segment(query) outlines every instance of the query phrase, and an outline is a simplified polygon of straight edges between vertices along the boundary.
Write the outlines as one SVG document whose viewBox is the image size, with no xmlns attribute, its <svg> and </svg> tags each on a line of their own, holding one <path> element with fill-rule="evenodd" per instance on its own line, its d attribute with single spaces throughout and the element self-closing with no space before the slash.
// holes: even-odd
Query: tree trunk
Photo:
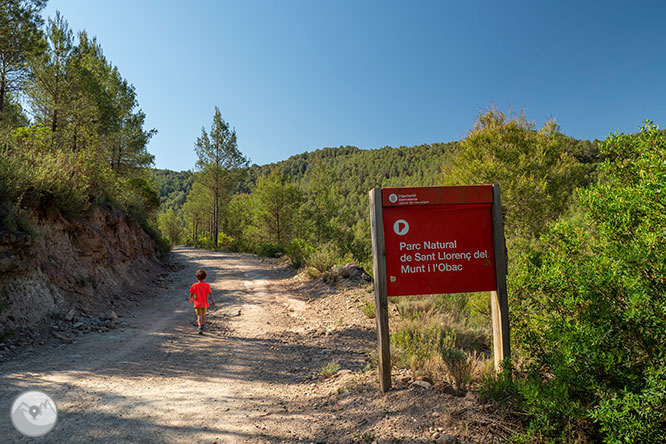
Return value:
<svg viewBox="0 0 666 444">
<path fill-rule="evenodd" d="M 59 102 L 59 88 L 58 79 L 56 75 L 55 84 L 55 90 L 53 98 L 54 102 L 52 128 L 52 134 L 53 140 L 55 143 L 55 138 L 57 127 L 57 123 L 58 111 L 57 113 Z"/>
<path fill-rule="evenodd" d="M 277 244 L 280 245 L 281 236 L 280 235 L 280 219 L 279 208 L 276 212 L 275 217 L 276 215 L 276 232 Z"/>
<path fill-rule="evenodd" d="M 0 123 L 3 119 L 4 99 L 5 98 L 6 90 L 6 81 L 3 75 L 3 79 L 0 82 Z"/>
<path fill-rule="evenodd" d="M 54 108 L 53 112 L 52 131 L 52 135 L 55 141 L 55 136 L 57 128 L 57 109 Z"/>
<path fill-rule="evenodd" d="M 219 203 L 219 169 L 215 176 L 215 185 L 214 200 L 215 198 L 214 207 L 214 245 L 216 249 L 218 246 L 218 217 L 219 207 L 218 209 Z"/>
<path fill-rule="evenodd" d="M 120 164 L 121 152 L 122 148 L 121 146 L 121 142 L 119 139 L 116 149 L 113 150 L 112 162 L 111 163 L 112 168 L 114 171 L 119 172 L 120 168 Z"/>
</svg>

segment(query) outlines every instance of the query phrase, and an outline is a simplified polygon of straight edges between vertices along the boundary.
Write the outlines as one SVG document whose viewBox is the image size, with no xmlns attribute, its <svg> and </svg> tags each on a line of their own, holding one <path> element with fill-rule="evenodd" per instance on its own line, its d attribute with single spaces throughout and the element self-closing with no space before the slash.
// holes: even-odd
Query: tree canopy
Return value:
<svg viewBox="0 0 666 444">
<path fill-rule="evenodd" d="M 562 134 L 559 127 L 554 121 L 548 122 L 540 129 L 526 119 L 523 113 L 511 117 L 492 107 L 479 116 L 473 127 L 458 148 L 447 153 L 442 163 L 442 184 L 453 185 L 499 183 L 501 187 L 502 201 L 505 217 L 505 231 L 510 241 L 519 240 L 528 241 L 538 236 L 548 222 L 553 220 L 569 207 L 573 191 L 579 186 L 584 185 L 587 179 L 585 166 L 571 153 L 574 142 Z"/>
</svg>

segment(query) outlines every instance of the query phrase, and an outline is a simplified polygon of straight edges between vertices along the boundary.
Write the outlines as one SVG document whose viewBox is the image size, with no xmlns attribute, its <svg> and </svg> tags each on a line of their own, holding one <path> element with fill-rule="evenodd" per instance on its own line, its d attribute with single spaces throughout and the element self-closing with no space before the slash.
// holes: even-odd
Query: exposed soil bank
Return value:
<svg viewBox="0 0 666 444">
<path fill-rule="evenodd" d="M 140 293 L 145 281 L 153 279 L 165 271 L 155 255 L 155 243 L 142 228 L 123 214 L 109 207 L 96 208 L 90 217 L 81 221 L 71 222 L 61 217 L 43 219 L 36 223 L 34 235 L 0 232 L 0 337 L 34 327 L 49 317 L 64 316 L 73 309 L 78 313 L 94 315 L 110 311 L 123 302 L 134 298 Z"/>
</svg>

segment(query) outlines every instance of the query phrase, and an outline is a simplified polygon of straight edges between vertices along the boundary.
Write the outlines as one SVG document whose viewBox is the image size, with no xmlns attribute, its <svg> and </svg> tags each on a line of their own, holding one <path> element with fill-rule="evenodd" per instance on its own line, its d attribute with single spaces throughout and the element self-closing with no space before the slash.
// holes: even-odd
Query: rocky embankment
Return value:
<svg viewBox="0 0 666 444">
<path fill-rule="evenodd" d="M 85 220 L 69 221 L 61 217 L 46 218 L 34 224 L 34 234 L 0 232 L 0 339 L 9 342 L 29 336 L 40 327 L 53 326 L 56 333 L 60 322 L 82 322 L 87 319 L 86 326 L 96 327 L 95 319 L 100 320 L 100 328 L 108 328 L 118 318 L 114 310 L 132 300 L 139 298 L 144 290 L 165 271 L 155 254 L 155 242 L 139 225 L 120 212 L 110 207 L 99 207 Z"/>
</svg>

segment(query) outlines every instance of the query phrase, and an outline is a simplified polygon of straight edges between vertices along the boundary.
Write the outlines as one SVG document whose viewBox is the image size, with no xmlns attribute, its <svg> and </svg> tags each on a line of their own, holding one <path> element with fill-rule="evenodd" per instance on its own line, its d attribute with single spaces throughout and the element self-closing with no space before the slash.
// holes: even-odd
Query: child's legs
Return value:
<svg viewBox="0 0 666 444">
<path fill-rule="evenodd" d="M 196 313 L 198 326 L 202 326 L 203 324 L 203 320 L 205 309 L 206 308 L 202 308 L 198 307 L 194 309 Z"/>
<path fill-rule="evenodd" d="M 198 326 L 200 326 L 200 327 L 204 325 L 205 319 L 206 307 L 198 307 L 194 309 L 196 310 L 197 318 Z"/>
</svg>

